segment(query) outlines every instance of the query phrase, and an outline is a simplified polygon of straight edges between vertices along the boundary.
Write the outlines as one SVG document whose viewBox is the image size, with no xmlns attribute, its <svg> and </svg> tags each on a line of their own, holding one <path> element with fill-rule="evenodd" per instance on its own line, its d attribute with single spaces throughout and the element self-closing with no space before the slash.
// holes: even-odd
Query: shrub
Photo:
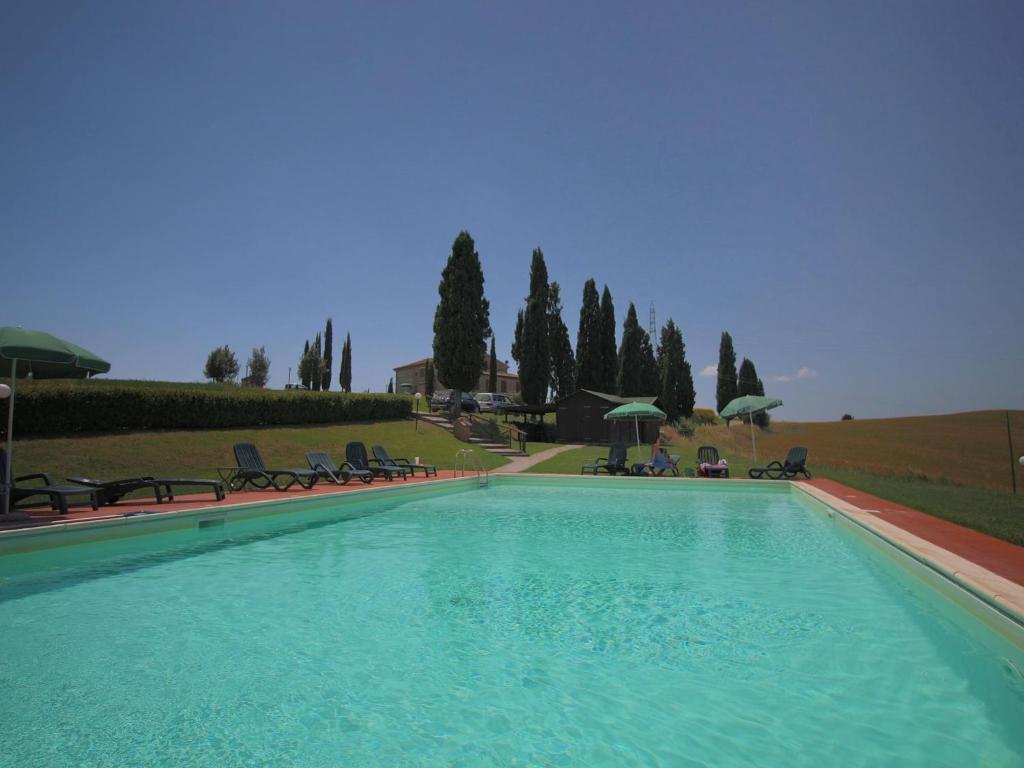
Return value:
<svg viewBox="0 0 1024 768">
<path fill-rule="evenodd" d="M 714 410 L 705 408 L 695 408 L 691 417 L 694 423 L 698 425 L 714 425 L 718 423 L 718 417 Z"/>
<path fill-rule="evenodd" d="M 847 413 L 842 416 L 841 421 L 855 420 L 853 416 Z"/>
<path fill-rule="evenodd" d="M 151 429 L 192 429 L 335 423 L 370 420 L 406 418 L 411 414 L 412 399 L 405 395 L 364 394 L 271 390 L 220 385 L 98 380 L 70 382 L 35 382 L 19 386 L 15 415 L 17 435 L 50 435 L 85 432 L 94 433 Z"/>
</svg>

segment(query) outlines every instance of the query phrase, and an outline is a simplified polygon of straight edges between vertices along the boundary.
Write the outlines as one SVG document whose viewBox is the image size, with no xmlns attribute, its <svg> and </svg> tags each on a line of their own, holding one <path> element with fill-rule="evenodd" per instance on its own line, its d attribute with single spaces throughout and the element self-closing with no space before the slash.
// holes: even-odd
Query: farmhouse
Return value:
<svg viewBox="0 0 1024 768">
<path fill-rule="evenodd" d="M 413 394 L 417 392 L 425 394 L 428 390 L 426 379 L 432 360 L 428 357 L 394 368 L 395 378 L 395 391 L 399 393 Z M 520 382 L 517 374 L 508 372 L 508 362 L 496 361 L 498 387 L 495 392 L 511 395 L 520 393 Z M 489 391 L 489 358 L 484 357 L 481 374 L 473 393 Z M 438 379 L 435 368 L 433 390 L 445 388 L 445 384 Z"/>
</svg>

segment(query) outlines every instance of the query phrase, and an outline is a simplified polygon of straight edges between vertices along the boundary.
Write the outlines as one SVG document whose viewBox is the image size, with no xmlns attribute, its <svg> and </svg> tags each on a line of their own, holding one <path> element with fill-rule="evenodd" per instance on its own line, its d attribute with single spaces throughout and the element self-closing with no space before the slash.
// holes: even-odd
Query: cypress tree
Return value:
<svg viewBox="0 0 1024 768">
<path fill-rule="evenodd" d="M 660 389 L 660 381 L 659 370 L 651 338 L 647 330 L 641 327 L 641 349 L 643 396 L 656 396 Z"/>
<path fill-rule="evenodd" d="M 720 413 L 730 401 L 737 397 L 737 381 L 736 358 L 731 335 L 727 332 L 723 332 L 721 337 L 718 366 L 716 392 L 716 410 Z"/>
<path fill-rule="evenodd" d="M 310 352 L 310 345 L 308 340 L 306 340 L 303 352 L 297 370 L 298 377 L 305 388 L 311 389 Z"/>
<path fill-rule="evenodd" d="M 660 379 L 659 398 L 670 422 L 682 417 L 692 416 L 695 399 L 695 395 L 691 369 L 685 358 L 685 347 L 680 330 L 671 318 L 661 330 L 658 359 Z"/>
<path fill-rule="evenodd" d="M 764 392 L 763 384 L 757 373 L 754 363 L 744 356 L 739 368 L 738 379 L 738 396 L 753 395 L 763 396 Z M 767 427 L 769 423 L 768 413 L 765 411 L 754 414 L 753 419 L 754 423 L 762 427 Z"/>
<path fill-rule="evenodd" d="M 425 390 L 424 394 L 429 398 L 433 396 L 435 389 L 434 383 L 435 373 L 432 360 L 428 359 L 425 364 Z"/>
<path fill-rule="evenodd" d="M 577 339 L 576 352 L 576 386 L 584 389 L 599 390 L 602 384 L 603 370 L 601 365 L 600 348 L 601 310 L 595 281 L 591 278 L 587 280 L 584 286 Z"/>
<path fill-rule="evenodd" d="M 575 382 L 576 366 L 567 328 L 562 318 L 562 307 L 560 297 L 560 285 L 556 282 L 552 282 L 549 287 L 547 314 L 551 369 L 550 379 L 555 398 L 559 399 L 568 395 L 575 391 Z"/>
<path fill-rule="evenodd" d="M 318 332 L 315 337 L 313 346 L 311 345 L 310 353 L 312 360 L 310 364 L 310 368 L 311 390 L 320 392 L 322 384 L 322 373 L 323 363 L 321 334 Z"/>
<path fill-rule="evenodd" d="M 497 366 L 495 343 L 495 338 L 493 334 L 491 337 L 488 385 L 489 391 L 493 393 L 497 391 L 498 387 Z"/>
<path fill-rule="evenodd" d="M 524 314 L 521 337 L 517 346 L 519 356 L 519 374 L 523 400 L 526 404 L 539 405 L 546 401 L 551 369 L 548 339 L 548 274 L 542 251 L 538 248 L 533 251 L 530 272 L 530 289 Z"/>
<path fill-rule="evenodd" d="M 623 330 L 622 343 L 618 353 L 618 367 L 617 394 L 624 397 L 635 396 L 641 396 L 652 393 L 644 391 L 646 384 L 646 374 L 643 356 L 643 340 L 644 332 L 640 327 L 634 305 L 630 303 L 624 323 Z"/>
<path fill-rule="evenodd" d="M 324 339 L 323 368 L 322 382 L 321 386 L 322 390 L 327 391 L 330 389 L 332 375 L 333 355 L 332 349 L 333 345 L 333 337 L 332 318 L 327 318 Z"/>
<path fill-rule="evenodd" d="M 520 348 L 523 334 L 524 310 L 520 308 L 517 312 L 517 318 L 511 352 L 512 357 L 518 365 L 520 361 Z"/>
<path fill-rule="evenodd" d="M 433 360 L 440 380 L 455 391 L 453 401 L 453 417 L 461 414 L 461 392 L 471 392 L 479 378 L 482 360 L 486 351 L 486 340 L 491 334 L 489 315 L 489 303 L 484 295 L 484 277 L 473 239 L 468 232 L 462 231 L 455 239 L 438 288 L 440 298 L 434 320 Z"/>
<path fill-rule="evenodd" d="M 611 294 L 606 284 L 602 295 L 600 313 L 600 349 L 601 371 L 601 392 L 612 393 L 616 390 L 619 365 L 616 348 L 616 342 L 615 313 Z"/>
<path fill-rule="evenodd" d="M 393 378 L 389 378 L 386 391 L 389 395 L 394 393 Z"/>
<path fill-rule="evenodd" d="M 351 345 L 350 334 L 346 333 L 346 338 L 342 348 L 339 375 L 339 385 L 342 391 L 347 392 L 352 392 L 352 372 Z"/>
</svg>

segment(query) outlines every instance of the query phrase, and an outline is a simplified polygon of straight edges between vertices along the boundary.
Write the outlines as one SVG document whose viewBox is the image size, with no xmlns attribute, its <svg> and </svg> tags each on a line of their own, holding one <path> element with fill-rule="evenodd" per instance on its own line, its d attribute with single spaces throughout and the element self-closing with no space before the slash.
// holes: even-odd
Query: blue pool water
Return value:
<svg viewBox="0 0 1024 768">
<path fill-rule="evenodd" d="M 489 766 L 533 765 L 796 766 L 1019 766 L 1024 764 L 1024 659 L 1020 650 L 788 489 L 776 492 L 652 482 L 508 483 L 456 493 L 375 499 L 217 527 L 144 537 L 130 544 L 86 545 L 9 559 L 0 584 L 0 766 Z"/>
</svg>

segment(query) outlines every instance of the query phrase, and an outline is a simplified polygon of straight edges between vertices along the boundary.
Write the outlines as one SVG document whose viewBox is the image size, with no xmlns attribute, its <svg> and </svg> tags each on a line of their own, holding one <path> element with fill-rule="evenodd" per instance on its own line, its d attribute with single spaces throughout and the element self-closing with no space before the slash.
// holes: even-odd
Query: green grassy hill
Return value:
<svg viewBox="0 0 1024 768">
<path fill-rule="evenodd" d="M 424 424 L 417 429 L 411 419 L 337 425 L 184 431 L 153 431 L 93 436 L 16 439 L 14 451 L 15 475 L 44 471 L 61 480 L 70 476 L 87 476 L 104 479 L 151 475 L 216 478 L 215 467 L 234 465 L 232 447 L 235 442 L 252 442 L 258 446 L 265 461 L 271 467 L 306 467 L 304 452 L 312 450 L 326 450 L 339 462 L 344 458 L 345 446 L 348 441 L 363 441 L 369 449 L 374 444 L 384 445 L 392 456 L 415 457 L 444 469 L 452 468 L 456 451 L 467 446 L 442 429 Z M 507 459 L 477 449 L 487 469 L 492 469 L 507 463 Z"/>
</svg>

